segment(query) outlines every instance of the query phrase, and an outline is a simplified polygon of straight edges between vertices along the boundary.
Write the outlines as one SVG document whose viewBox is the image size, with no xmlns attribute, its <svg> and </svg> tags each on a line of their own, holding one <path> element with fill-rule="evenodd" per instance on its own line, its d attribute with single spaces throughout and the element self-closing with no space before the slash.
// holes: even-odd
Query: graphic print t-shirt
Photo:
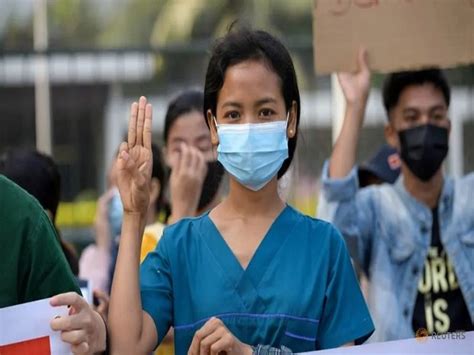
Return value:
<svg viewBox="0 0 474 355">
<path fill-rule="evenodd" d="M 441 334 L 460 330 L 469 331 L 474 329 L 473 324 L 471 320 L 453 267 L 441 242 L 437 207 L 432 211 L 433 219 L 431 245 L 426 259 L 422 276 L 418 285 L 418 292 L 412 320 L 413 329 L 415 333 L 422 328 L 426 329 L 429 334 Z"/>
</svg>

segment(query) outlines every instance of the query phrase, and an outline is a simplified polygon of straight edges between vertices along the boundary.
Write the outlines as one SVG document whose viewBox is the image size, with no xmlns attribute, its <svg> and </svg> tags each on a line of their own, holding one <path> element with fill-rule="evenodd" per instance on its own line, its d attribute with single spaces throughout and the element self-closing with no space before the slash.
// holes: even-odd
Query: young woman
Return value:
<svg viewBox="0 0 474 355">
<path fill-rule="evenodd" d="M 203 115 L 203 106 L 204 96 L 201 90 L 186 90 L 177 95 L 169 104 L 165 117 L 163 138 L 165 143 L 164 150 L 164 156 L 167 165 L 171 170 L 169 183 L 170 187 L 171 215 L 167 223 L 173 223 L 184 217 L 199 215 L 217 205 L 219 198 L 218 193 L 224 172 L 221 164 L 217 162 L 212 148 L 210 133 Z"/>
<path fill-rule="evenodd" d="M 224 172 L 221 164 L 215 160 L 209 131 L 202 112 L 204 97 L 203 92 L 196 90 L 186 90 L 177 95 L 169 104 L 166 113 L 163 132 L 164 144 L 164 155 L 166 164 L 171 171 L 169 182 L 170 187 L 171 213 L 168 219 L 168 223 L 174 223 L 182 218 L 195 216 L 209 210 L 217 205 L 219 198 L 218 193 Z M 158 222 L 146 227 L 142 241 L 140 259 L 141 263 L 148 254 L 154 250 L 163 233 L 164 225 Z M 163 340 L 155 354 L 160 355 L 174 354 L 172 331 Z"/>
<path fill-rule="evenodd" d="M 374 327 L 362 296 L 344 243 L 340 235 L 330 224 L 302 215 L 280 200 L 277 189 L 277 181 L 289 168 L 296 146 L 300 101 L 295 71 L 289 53 L 279 41 L 264 31 L 233 30 L 218 42 L 213 50 L 206 76 L 204 110 L 211 133 L 211 141 L 217 148 L 217 157 L 231 177 L 229 196 L 208 213 L 196 218 L 185 219 L 167 228 L 155 251 L 150 254 L 139 269 L 140 242 L 146 213 L 151 165 L 151 123 L 152 109 L 144 97 L 132 105 L 128 141 L 122 144 L 118 159 L 118 185 L 124 205 L 124 217 L 121 242 L 110 304 L 110 338 L 113 351 L 119 353 L 147 354 L 162 340 L 170 326 L 174 326 L 176 353 L 205 354 L 250 354 L 261 346 L 286 347 L 296 352 L 327 348 L 362 342 L 373 332 Z"/>
</svg>

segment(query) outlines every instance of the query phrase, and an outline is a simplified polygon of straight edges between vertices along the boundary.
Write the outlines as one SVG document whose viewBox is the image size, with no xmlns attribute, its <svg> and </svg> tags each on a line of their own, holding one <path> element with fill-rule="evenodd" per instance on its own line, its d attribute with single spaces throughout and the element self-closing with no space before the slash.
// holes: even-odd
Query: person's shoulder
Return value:
<svg viewBox="0 0 474 355">
<path fill-rule="evenodd" d="M 204 220 L 208 218 L 208 213 L 203 214 L 203 215 L 195 217 L 185 217 L 174 223 L 165 227 L 164 230 L 162 239 L 167 241 L 167 243 L 171 243 L 176 244 L 196 237 L 198 234 Z"/>
<path fill-rule="evenodd" d="M 10 203 L 17 203 L 27 201 L 27 196 L 30 196 L 26 191 L 3 175 L 0 174 L 0 192 L 1 192 L 0 196 L 2 196 L 2 201 L 6 201 Z"/>
<path fill-rule="evenodd" d="M 290 206 L 291 211 L 298 219 L 299 224 L 307 231 L 306 235 L 310 238 L 331 243 L 336 243 L 343 242 L 343 239 L 340 233 L 335 226 L 331 223 L 327 221 L 304 214 L 301 212 Z"/>
<path fill-rule="evenodd" d="M 471 173 L 459 178 L 448 178 L 454 187 L 454 202 L 457 209 L 461 211 L 465 215 L 471 214 L 474 209 L 474 205 L 472 202 L 474 199 L 474 173 Z"/>
<path fill-rule="evenodd" d="M 22 188 L 4 176 L 0 174 L 0 195 L 1 199 L 0 212 L 0 219 L 4 218 L 9 221 L 10 224 L 18 223 L 27 224 L 45 222 L 47 218 L 48 218 L 39 202 L 35 198 Z"/>
</svg>

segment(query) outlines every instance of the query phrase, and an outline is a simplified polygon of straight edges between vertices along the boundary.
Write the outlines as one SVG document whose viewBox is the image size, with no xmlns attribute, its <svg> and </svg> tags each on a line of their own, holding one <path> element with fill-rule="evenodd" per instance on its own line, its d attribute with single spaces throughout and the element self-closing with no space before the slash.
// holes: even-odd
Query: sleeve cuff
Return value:
<svg viewBox="0 0 474 355">
<path fill-rule="evenodd" d="M 338 179 L 330 178 L 329 175 L 329 160 L 326 160 L 323 167 L 322 178 L 322 191 L 327 201 L 332 202 L 338 201 L 347 200 L 351 198 L 355 195 L 359 188 L 359 184 L 357 172 L 357 168 L 355 165 L 346 177 Z"/>
<path fill-rule="evenodd" d="M 354 342 L 354 345 L 360 345 L 364 343 L 373 333 L 375 329 L 372 321 L 370 317 L 368 317 L 356 328 L 350 329 L 341 332 L 325 340 L 324 344 L 320 344 L 322 349 L 330 349 L 339 347 L 351 342 Z"/>
</svg>

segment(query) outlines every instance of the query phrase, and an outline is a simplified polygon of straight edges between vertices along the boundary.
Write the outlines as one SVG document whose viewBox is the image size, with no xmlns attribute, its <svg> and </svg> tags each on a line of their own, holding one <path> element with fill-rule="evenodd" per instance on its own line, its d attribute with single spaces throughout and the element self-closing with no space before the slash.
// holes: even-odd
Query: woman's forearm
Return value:
<svg viewBox="0 0 474 355">
<path fill-rule="evenodd" d="M 141 242 L 141 238 L 144 228 L 144 218 L 137 214 L 129 214 L 125 213 L 123 219 L 119 250 L 112 285 L 109 316 L 110 342 L 112 349 L 120 349 L 120 352 L 134 351 L 132 353 L 138 353 L 148 351 L 143 343 L 143 313 L 141 305 L 139 278 L 139 262 Z"/>
</svg>

